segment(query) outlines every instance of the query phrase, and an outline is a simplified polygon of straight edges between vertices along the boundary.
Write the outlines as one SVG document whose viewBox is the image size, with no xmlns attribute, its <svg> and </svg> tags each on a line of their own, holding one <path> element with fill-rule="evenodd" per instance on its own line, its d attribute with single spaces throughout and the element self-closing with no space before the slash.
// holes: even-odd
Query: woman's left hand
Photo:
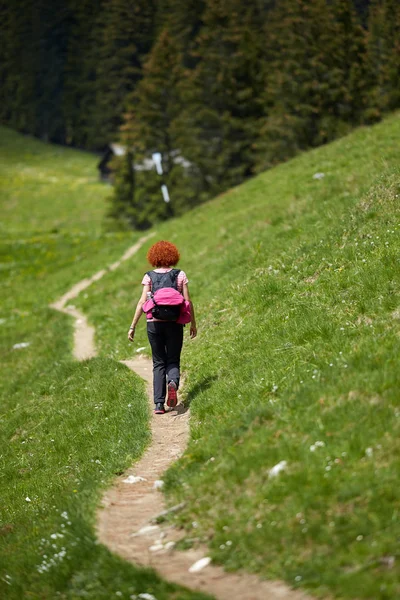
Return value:
<svg viewBox="0 0 400 600">
<path fill-rule="evenodd" d="M 128 334 L 128 340 L 132 342 L 133 342 L 135 333 L 135 329 L 130 328 Z"/>
<path fill-rule="evenodd" d="M 197 329 L 196 325 L 191 324 L 190 329 L 190 335 L 191 339 L 194 339 L 197 335 Z"/>
</svg>

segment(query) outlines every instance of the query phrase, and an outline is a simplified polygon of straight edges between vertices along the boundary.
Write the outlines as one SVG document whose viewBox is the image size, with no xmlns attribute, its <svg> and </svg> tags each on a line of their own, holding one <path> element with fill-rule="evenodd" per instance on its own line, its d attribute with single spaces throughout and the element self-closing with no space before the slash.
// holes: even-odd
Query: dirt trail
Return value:
<svg viewBox="0 0 400 600">
<path fill-rule="evenodd" d="M 49 306 L 54 309 L 74 317 L 74 338 L 73 355 L 76 360 L 83 360 L 91 358 L 95 356 L 96 352 L 94 340 L 95 331 L 93 327 L 89 325 L 85 316 L 74 306 L 67 303 L 77 297 L 81 292 L 100 279 L 109 271 L 113 271 L 120 266 L 120 264 L 133 256 L 147 240 L 156 234 L 152 233 L 141 238 L 125 252 L 119 260 L 113 263 L 106 269 L 102 269 L 89 278 L 84 279 L 75 284 L 72 288 L 56 301 Z"/>
<path fill-rule="evenodd" d="M 310 597 L 299 591 L 292 590 L 285 583 L 261 580 L 257 576 L 246 573 L 227 573 L 220 567 L 211 563 L 194 573 L 190 570 L 196 562 L 207 557 L 207 548 L 203 546 L 184 551 L 174 550 L 175 543 L 182 537 L 182 532 L 164 523 L 158 523 L 160 515 L 166 510 L 161 490 L 163 473 L 185 450 L 189 433 L 189 411 L 180 403 L 176 408 L 163 415 L 153 415 L 151 419 L 152 441 L 141 460 L 115 481 L 113 487 L 104 494 L 97 518 L 97 533 L 99 540 L 115 553 L 136 564 L 153 568 L 166 580 L 209 594 L 219 600 L 306 600 Z M 103 269 L 90 278 L 82 280 L 51 306 L 75 318 L 74 355 L 78 361 L 95 356 L 94 329 L 88 324 L 84 315 L 74 307 L 66 304 L 108 271 Z M 152 407 L 152 365 L 148 358 L 141 356 L 122 362 L 146 381 L 150 409 Z M 108 270 L 113 270 L 133 255 L 150 236 L 142 238 L 124 254 L 120 260 L 110 266 Z"/>
</svg>

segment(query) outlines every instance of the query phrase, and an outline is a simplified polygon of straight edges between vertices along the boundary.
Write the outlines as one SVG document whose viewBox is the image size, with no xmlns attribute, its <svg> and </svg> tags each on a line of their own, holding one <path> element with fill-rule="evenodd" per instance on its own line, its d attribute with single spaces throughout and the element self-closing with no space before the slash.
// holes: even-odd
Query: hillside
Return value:
<svg viewBox="0 0 400 600">
<path fill-rule="evenodd" d="M 203 600 L 203 596 L 187 592 L 160 580 L 152 571 L 135 568 L 119 559 L 98 543 L 94 534 L 94 515 L 102 490 L 109 486 L 116 473 L 126 468 L 141 455 L 149 439 L 147 404 L 143 384 L 123 366 L 108 357 L 78 363 L 72 359 L 72 323 L 70 318 L 47 307 L 74 284 L 113 263 L 138 237 L 134 234 L 104 234 L 101 228 L 108 188 L 97 183 L 96 156 L 45 144 L 2 128 L 0 149 L 2 237 L 1 250 L 0 393 L 1 397 L 0 474 L 1 497 L 0 510 L 0 597 L 9 600 L 55 598 L 72 600 L 83 597 L 93 600 L 108 600 L 118 593 L 125 598 L 141 593 L 155 594 L 158 600 Z"/>
<path fill-rule="evenodd" d="M 399 596 L 398 519 L 399 428 L 400 372 L 398 366 L 399 314 L 399 169 L 398 162 L 399 116 L 395 115 L 376 127 L 360 129 L 339 141 L 300 156 L 233 189 L 182 218 L 157 227 L 157 238 L 173 240 L 180 248 L 199 319 L 199 338 L 184 350 L 185 396 L 192 412 L 190 447 L 168 475 L 167 494 L 172 505 L 185 499 L 186 505 L 176 518 L 187 530 L 187 538 L 207 540 L 213 559 L 232 569 L 244 568 L 267 577 L 283 578 L 293 586 L 304 586 L 316 594 L 353 598 L 395 598 Z M 95 325 L 102 355 L 125 357 L 131 354 L 125 337 L 146 265 L 144 247 L 139 260 L 104 278 L 77 302 Z M 269 477 L 270 468 L 284 460 L 287 467 L 276 477 Z M 135 346 L 147 346 L 144 325 Z"/>
<path fill-rule="evenodd" d="M 398 341 L 399 337 L 399 168 L 398 163 L 399 115 L 394 115 L 380 125 L 359 130 L 333 144 L 312 151 L 255 178 L 178 219 L 157 227 L 157 238 L 175 241 L 182 253 L 181 267 L 188 273 L 199 320 L 199 337 L 184 349 L 185 401 L 191 405 L 191 440 L 187 452 L 169 473 L 166 488 L 169 503 L 187 502 L 175 519 L 187 529 L 187 546 L 198 538 L 208 542 L 213 560 L 232 570 L 243 568 L 267 577 L 284 578 L 292 587 L 303 586 L 318 596 L 394 599 L 400 596 L 398 547 L 399 395 Z M 147 592 L 162 600 L 203 600 L 202 596 L 162 582 L 153 572 L 133 568 L 96 543 L 93 527 L 95 509 L 102 490 L 141 453 L 148 442 L 148 419 L 143 385 L 116 361 L 147 345 L 144 323 L 132 349 L 125 338 L 146 266 L 145 250 L 92 286 L 73 303 L 82 308 L 96 328 L 100 357 L 80 364 L 71 360 L 72 328 L 69 318 L 47 307 L 77 281 L 113 263 L 138 236 L 100 232 L 107 189 L 96 183 L 95 158 L 87 154 L 63 150 L 6 131 L 8 141 L 2 150 L 2 212 L 8 237 L 3 236 L 1 343 L 1 482 L 3 503 L 0 528 L 0 595 L 8 599 L 61 597 L 70 600 L 81 597 L 98 600 Z M 284 460 L 287 467 L 276 478 L 269 477 L 270 468 Z"/>
<path fill-rule="evenodd" d="M 97 163 L 99 159 L 95 155 L 41 142 L 29 136 L 24 136 L 0 125 L 0 186 L 2 207 L 1 224 L 2 231 L 15 232 L 58 232 L 89 231 L 97 234 L 101 229 L 101 223 L 104 216 L 104 200 L 110 192 L 110 188 L 98 181 Z"/>
</svg>

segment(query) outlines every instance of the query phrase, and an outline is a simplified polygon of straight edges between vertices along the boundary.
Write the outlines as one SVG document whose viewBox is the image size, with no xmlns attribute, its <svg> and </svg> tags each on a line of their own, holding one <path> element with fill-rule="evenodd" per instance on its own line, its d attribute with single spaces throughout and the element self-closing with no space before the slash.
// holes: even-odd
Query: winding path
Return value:
<svg viewBox="0 0 400 600">
<path fill-rule="evenodd" d="M 162 513 L 172 511 L 166 509 L 161 491 L 163 474 L 168 468 L 185 450 L 189 434 L 189 412 L 182 403 L 162 416 L 158 415 L 151 418 L 152 441 L 142 459 L 116 480 L 112 488 L 105 493 L 97 517 L 97 533 L 99 540 L 115 553 L 136 564 L 153 568 L 165 579 L 192 589 L 207 593 L 219 600 L 312 600 L 305 593 L 291 589 L 282 582 L 266 581 L 245 572 L 227 573 L 221 567 L 211 563 L 201 568 L 201 562 L 207 563 L 207 548 L 203 546 L 184 551 L 174 549 L 175 544 L 182 536 L 181 532 L 162 521 Z M 95 357 L 94 330 L 82 313 L 68 303 L 94 282 L 100 279 L 110 270 L 115 270 L 122 262 L 131 258 L 151 236 L 142 238 L 125 252 L 120 260 L 89 278 L 80 281 L 50 307 L 75 317 L 74 356 L 78 361 Z M 143 356 L 122 362 L 146 381 L 150 410 L 151 406 L 152 368 L 151 361 Z M 178 505 L 171 510 L 180 510 Z"/>
</svg>

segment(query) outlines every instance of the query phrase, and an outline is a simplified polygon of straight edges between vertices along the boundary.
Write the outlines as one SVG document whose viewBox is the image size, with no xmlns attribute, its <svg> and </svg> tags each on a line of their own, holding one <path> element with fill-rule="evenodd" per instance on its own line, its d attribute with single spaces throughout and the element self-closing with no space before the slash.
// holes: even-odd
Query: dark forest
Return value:
<svg viewBox="0 0 400 600">
<path fill-rule="evenodd" d="M 141 229 L 184 211 L 259 172 L 306 150 L 347 134 L 354 127 L 379 121 L 384 113 L 400 107 L 400 3 L 396 0 L 250 0 L 107 0 L 68 0 L 59 4 L 51 0 L 1 2 L 0 6 L 0 123 L 40 139 L 100 153 L 112 142 L 120 142 L 127 150 L 125 156 L 114 161 L 115 173 L 111 214 L 127 226 Z M 159 202 L 159 178 L 156 172 L 135 169 L 155 151 L 162 153 L 165 180 L 173 200 L 169 206 Z"/>
</svg>

